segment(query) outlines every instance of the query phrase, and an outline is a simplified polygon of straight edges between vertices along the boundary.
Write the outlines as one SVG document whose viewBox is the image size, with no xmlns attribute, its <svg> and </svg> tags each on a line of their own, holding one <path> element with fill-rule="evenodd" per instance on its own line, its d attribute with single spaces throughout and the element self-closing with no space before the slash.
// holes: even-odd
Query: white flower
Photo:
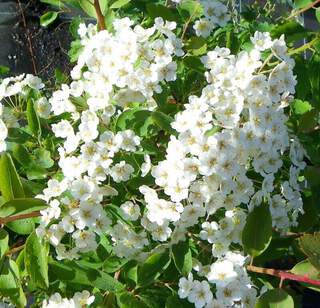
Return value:
<svg viewBox="0 0 320 308">
<path fill-rule="evenodd" d="M 235 272 L 233 263 L 231 261 L 227 260 L 223 260 L 221 261 L 217 261 L 211 265 L 210 271 L 207 276 L 209 282 L 217 284 L 219 286 L 224 286 L 235 279 L 237 277 L 237 273 Z"/>
<path fill-rule="evenodd" d="M 129 180 L 131 175 L 134 171 L 134 169 L 131 165 L 126 163 L 125 161 L 121 161 L 121 162 L 116 164 L 116 165 L 111 168 L 110 173 L 111 176 L 115 182 L 120 183 L 118 182 L 123 182 Z"/>
<path fill-rule="evenodd" d="M 201 36 L 205 38 L 208 37 L 213 29 L 214 26 L 211 20 L 209 19 L 202 18 L 204 19 L 197 20 L 194 25 L 193 27 L 196 32 L 197 37 L 198 36 Z"/>
<path fill-rule="evenodd" d="M 121 211 L 125 219 L 127 219 L 131 221 L 135 221 L 139 218 L 140 214 L 140 209 L 138 205 L 130 201 L 127 201 L 120 206 Z"/>
<path fill-rule="evenodd" d="M 213 295 L 210 289 L 210 286 L 207 281 L 203 280 L 205 281 L 194 281 L 192 289 L 188 297 L 188 299 L 190 302 L 195 304 L 195 307 L 200 308 L 211 302 L 213 298 Z"/>
<path fill-rule="evenodd" d="M 253 37 L 251 37 L 251 41 L 254 45 L 255 48 L 261 51 L 271 48 L 272 44 L 273 44 L 271 38 L 270 34 L 267 32 L 262 32 L 256 31 Z"/>
<path fill-rule="evenodd" d="M 179 283 L 179 287 L 178 294 L 180 298 L 187 298 L 189 295 L 192 289 L 194 284 L 193 279 L 192 273 L 190 273 L 187 279 L 184 277 L 180 278 Z"/>
</svg>

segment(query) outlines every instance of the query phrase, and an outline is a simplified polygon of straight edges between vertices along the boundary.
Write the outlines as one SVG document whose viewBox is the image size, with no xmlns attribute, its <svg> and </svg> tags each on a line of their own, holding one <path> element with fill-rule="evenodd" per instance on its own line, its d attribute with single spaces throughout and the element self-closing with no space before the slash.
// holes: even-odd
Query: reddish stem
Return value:
<svg viewBox="0 0 320 308">
<path fill-rule="evenodd" d="M 10 222 L 23 219 L 35 217 L 41 216 L 41 215 L 40 211 L 34 211 L 36 212 L 26 213 L 28 214 L 23 214 L 12 216 L 1 218 L 0 219 L 0 225 L 3 225 L 9 222 Z"/>
<path fill-rule="evenodd" d="M 297 281 L 309 284 L 320 287 L 320 280 L 311 279 L 306 275 L 298 275 L 285 271 L 280 270 L 263 268 L 250 265 L 248 267 L 247 265 L 247 270 L 253 272 L 270 275 L 272 276 L 279 277 L 282 281 L 286 280 L 290 280 Z"/>
</svg>

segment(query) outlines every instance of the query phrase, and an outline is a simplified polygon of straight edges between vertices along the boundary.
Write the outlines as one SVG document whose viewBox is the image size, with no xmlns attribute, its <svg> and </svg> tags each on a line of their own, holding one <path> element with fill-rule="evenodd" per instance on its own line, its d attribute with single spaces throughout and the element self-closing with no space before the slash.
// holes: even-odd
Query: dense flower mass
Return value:
<svg viewBox="0 0 320 308">
<path fill-rule="evenodd" d="M 187 93 L 182 103 L 173 93 L 180 78 L 186 83 L 184 60 L 189 56 L 176 23 L 157 16 L 150 27 L 143 27 L 127 17 L 113 19 L 112 30 L 97 31 L 97 26 L 80 24 L 78 31 L 81 48 L 77 62 L 70 74 L 70 84 L 64 83 L 50 95 L 39 92 L 45 85 L 33 74 L 4 79 L 0 86 L 0 101 L 5 101 L 14 107 L 19 105 L 17 94 L 24 96 L 31 91 L 37 92 L 33 104 L 41 120 L 46 120 L 47 144 L 56 143 L 55 163 L 58 168 L 47 177 L 45 187 L 36 197 L 49 205 L 41 208 L 40 222 L 36 229 L 37 236 L 50 243 L 54 250 L 53 259 L 74 264 L 81 269 L 87 264 L 80 262 L 83 256 L 98 258 L 95 254 L 102 246 L 112 258 L 129 263 L 141 265 L 151 256 L 169 251 L 171 255 L 180 242 L 190 243 L 190 269 L 187 273 L 176 264 L 179 274 L 174 286 L 180 299 L 198 308 L 235 307 L 254 307 L 257 299 L 264 291 L 258 288 L 247 272 L 249 257 L 242 237 L 248 216 L 258 207 L 266 208 L 270 213 L 270 228 L 281 234 L 297 226 L 299 215 L 304 213 L 301 191 L 303 180 L 299 174 L 306 166 L 304 149 L 287 125 L 287 108 L 294 98 L 297 81 L 293 71 L 296 62 L 290 57 L 284 35 L 275 39 L 267 32 L 256 31 L 249 39 L 245 47 L 235 55 L 229 48 L 215 47 L 202 53 L 199 61 L 202 83 L 201 88 Z M 228 7 L 229 1 L 201 0 L 203 15 L 190 26 L 194 36 L 208 37 L 215 27 L 224 27 L 232 17 Z M 46 300 L 41 299 L 43 308 L 66 307 L 78 308 L 93 304 L 95 297 L 88 291 L 76 292 L 72 298 L 65 298 L 57 292 Z M 7 150 L 8 128 L 19 127 L 18 118 L 0 102 L 0 153 Z M 161 95 L 172 90 L 161 107 Z M 180 0 L 173 0 L 170 9 L 179 6 Z M 113 272 L 115 279 L 119 279 L 120 267 Z M 104 260 L 101 265 L 89 267 L 94 271 L 104 266 Z M 32 132 L 32 137 L 43 146 L 37 135 Z M 153 129 L 157 132 L 150 137 L 146 132 Z M 156 133 L 165 132 L 157 140 Z M 171 291 L 170 284 L 164 283 Z M 170 115 L 164 114 L 168 108 Z"/>
</svg>

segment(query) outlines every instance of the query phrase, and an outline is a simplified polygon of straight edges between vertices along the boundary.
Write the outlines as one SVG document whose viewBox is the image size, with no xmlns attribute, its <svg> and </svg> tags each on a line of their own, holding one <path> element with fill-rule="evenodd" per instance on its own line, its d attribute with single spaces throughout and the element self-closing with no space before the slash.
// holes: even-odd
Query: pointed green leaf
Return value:
<svg viewBox="0 0 320 308">
<path fill-rule="evenodd" d="M 258 300 L 255 306 L 255 308 L 294 308 L 294 302 L 291 296 L 282 289 L 273 289 L 264 293 Z"/>
<path fill-rule="evenodd" d="M 249 213 L 242 235 L 242 241 L 245 251 L 250 255 L 254 257 L 260 255 L 268 246 L 271 240 L 272 236 L 272 220 L 271 215 L 269 209 L 267 205 L 263 205 L 254 208 L 252 212 Z"/>
<path fill-rule="evenodd" d="M 306 255 L 311 264 L 320 271 L 320 233 L 315 233 L 313 234 L 306 234 L 299 238 L 299 244 L 302 250 Z"/>
<path fill-rule="evenodd" d="M 26 242 L 25 251 L 25 263 L 26 269 L 30 277 L 32 282 L 36 286 L 40 288 L 45 289 L 49 286 L 48 271 L 48 250 L 46 246 L 42 243 L 40 238 L 37 235 L 35 231 L 28 237 Z"/>
<path fill-rule="evenodd" d="M 40 122 L 38 116 L 34 107 L 34 104 L 32 100 L 29 100 L 27 103 L 27 119 L 29 128 L 32 134 L 37 137 L 41 136 L 41 127 Z"/>
<path fill-rule="evenodd" d="M 53 23 L 57 18 L 58 16 L 58 12 L 50 11 L 48 12 L 47 12 L 40 17 L 40 24 L 42 27 L 46 27 Z"/>
<path fill-rule="evenodd" d="M 0 188 L 3 199 L 7 201 L 17 198 L 24 198 L 25 196 L 23 188 L 10 154 L 6 153 L 1 155 L 0 164 Z"/>
<path fill-rule="evenodd" d="M 14 199 L 7 202 L 3 204 L 0 208 L 0 217 L 6 217 L 21 214 L 25 214 L 41 210 L 47 207 L 47 205 L 45 201 L 41 199 L 31 198 L 22 198 L 20 199 Z"/>
<path fill-rule="evenodd" d="M 186 276 L 191 272 L 192 268 L 192 256 L 191 251 L 189 247 L 189 242 L 181 242 L 181 241 L 177 244 L 172 246 L 172 250 L 174 262 L 178 270 L 182 275 Z"/>
<path fill-rule="evenodd" d="M 8 245 L 9 237 L 8 233 L 3 229 L 0 229 L 0 260 L 3 257 L 8 249 Z"/>
<path fill-rule="evenodd" d="M 295 265 L 291 270 L 291 272 L 295 274 L 300 275 L 306 276 L 311 279 L 318 280 L 320 279 L 319 270 L 314 267 L 308 260 L 304 260 Z M 320 292 L 320 287 L 313 286 L 310 284 L 299 282 L 301 284 L 307 287 L 316 291 Z"/>
</svg>

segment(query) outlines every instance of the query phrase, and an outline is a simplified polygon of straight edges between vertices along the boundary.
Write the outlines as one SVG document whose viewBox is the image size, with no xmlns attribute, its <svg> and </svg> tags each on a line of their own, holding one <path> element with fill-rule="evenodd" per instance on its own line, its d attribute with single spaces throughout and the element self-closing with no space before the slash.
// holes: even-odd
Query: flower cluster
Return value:
<svg viewBox="0 0 320 308">
<path fill-rule="evenodd" d="M 95 297 L 91 295 L 90 294 L 87 290 L 83 290 L 85 291 L 75 293 L 73 297 L 70 299 L 66 298 L 62 298 L 60 294 L 58 293 L 53 294 L 48 300 L 44 300 L 42 304 L 42 308 L 62 308 L 60 307 L 69 308 L 80 308 L 88 306 L 86 305 L 91 305 L 94 301 Z"/>
<path fill-rule="evenodd" d="M 217 0 L 201 0 L 200 3 L 202 4 L 204 15 L 204 17 L 196 21 L 193 27 L 195 31 L 197 36 L 201 36 L 205 38 L 209 36 L 213 29 L 217 27 L 217 26 L 221 27 L 225 26 L 230 19 L 231 18 L 228 9 L 227 5 Z"/>
<path fill-rule="evenodd" d="M 8 128 L 15 127 L 19 126 L 18 120 L 12 111 L 13 110 L 7 106 L 13 107 L 14 110 L 18 104 L 19 106 L 19 101 L 15 101 L 19 94 L 20 95 L 24 96 L 30 89 L 39 90 L 45 87 L 40 78 L 37 77 L 30 74 L 22 74 L 15 77 L 10 77 L 3 79 L 0 85 L 0 153 L 6 151 L 7 147 L 5 141 L 7 137 L 8 133 Z"/>
<path fill-rule="evenodd" d="M 64 119 L 51 126 L 55 136 L 64 140 L 63 147 L 59 148 L 59 165 L 64 176 L 63 180 L 51 179 L 40 197 L 49 202 L 50 206 L 42 212 L 41 226 L 37 230 L 38 234 L 46 236 L 57 249 L 58 258 L 78 258 L 78 253 L 93 250 L 97 247 L 95 234 L 102 234 L 111 229 L 111 220 L 102 206 L 102 202 L 118 194 L 117 190 L 109 186 L 101 185 L 105 181 L 117 183 L 127 182 L 137 170 L 123 158 L 126 153 L 131 153 L 140 149 L 140 138 L 131 130 L 114 132 L 108 128 L 114 119 L 129 102 L 135 101 L 149 108 L 152 104 L 152 96 L 154 92 L 161 92 L 160 83 L 175 80 L 177 66 L 172 57 L 183 55 L 182 44 L 172 31 L 177 25 L 173 22 L 164 22 L 161 18 L 157 18 L 153 27 L 145 29 L 140 26 L 132 28 L 133 22 L 127 18 L 115 20 L 113 24 L 115 30 L 114 34 L 104 31 L 96 32 L 96 27 L 81 25 L 78 31 L 82 39 L 83 50 L 71 74 L 74 80 L 70 86 L 64 84 L 48 101 L 51 110 L 55 116 L 67 112 L 72 114 L 72 120 Z M 132 256 L 148 243 L 143 233 L 137 234 L 118 222 L 111 232 L 118 256 Z M 132 221 L 139 213 L 133 205 L 127 203 L 121 207 L 124 217 L 130 216 Z M 71 234 L 75 246 L 69 249 L 61 242 L 65 234 Z M 148 173 L 151 166 L 150 157 L 146 156 L 142 176 Z M 82 110 L 78 113 L 77 102 L 82 104 Z"/>
</svg>

